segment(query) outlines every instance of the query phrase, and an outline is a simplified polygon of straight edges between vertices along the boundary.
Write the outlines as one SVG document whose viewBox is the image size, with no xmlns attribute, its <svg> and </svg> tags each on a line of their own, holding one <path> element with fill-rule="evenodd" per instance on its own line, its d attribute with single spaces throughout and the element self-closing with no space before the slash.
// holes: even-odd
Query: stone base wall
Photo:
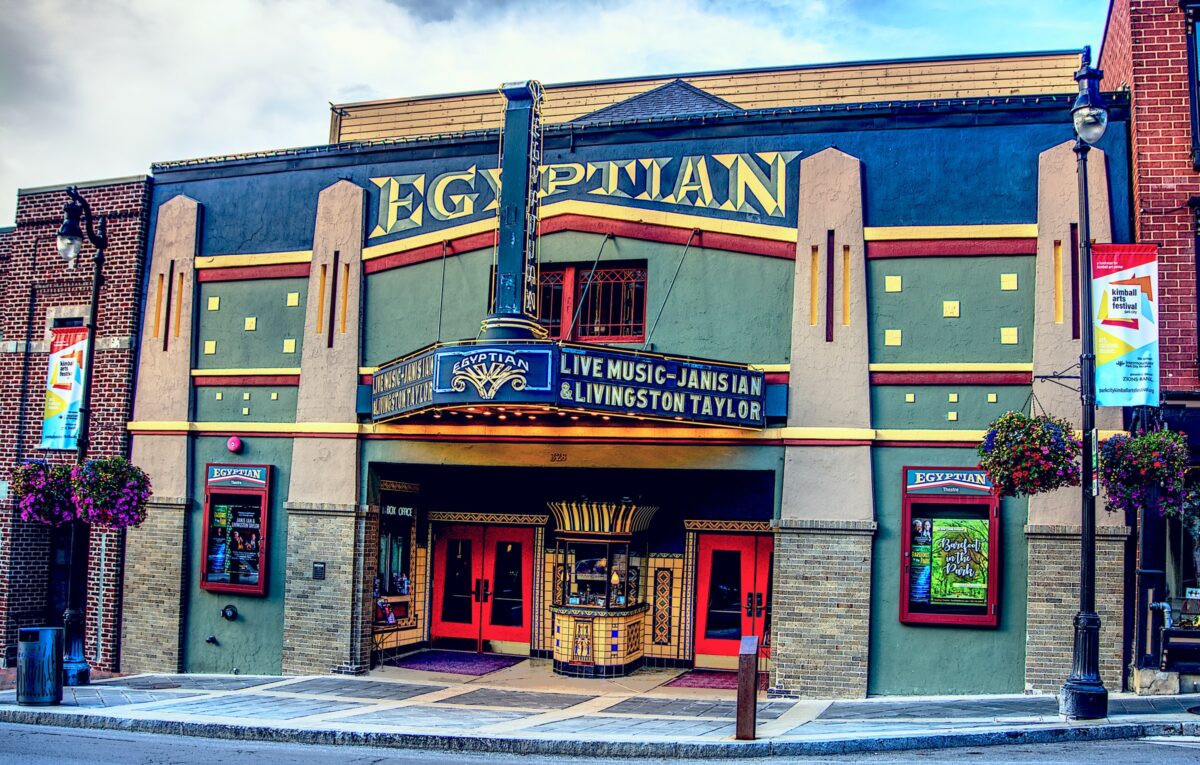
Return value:
<svg viewBox="0 0 1200 765">
<path fill-rule="evenodd" d="M 369 670 L 371 643 L 372 585 L 377 564 L 376 545 L 370 543 L 377 531 L 377 514 L 356 505 L 286 503 L 288 515 L 287 561 L 282 666 L 284 675 L 336 673 L 361 674 Z M 313 563 L 324 563 L 325 576 L 323 580 L 314 579 Z"/>
<path fill-rule="evenodd" d="M 814 698 L 863 698 L 867 693 L 872 539 L 876 526 L 873 521 L 787 520 L 780 521 L 775 542 L 770 690 L 773 694 Z"/>
<path fill-rule="evenodd" d="M 186 588 L 186 573 L 183 564 L 187 544 L 185 518 L 188 504 L 185 499 L 159 498 L 152 499 L 144 523 L 126 532 L 122 631 L 121 636 L 121 671 L 126 673 L 147 672 L 182 672 L 182 618 Z"/>
<path fill-rule="evenodd" d="M 1026 689 L 1056 693 L 1071 672 L 1073 641 L 1073 620 L 1079 606 L 1079 562 L 1080 528 L 1076 526 L 1026 526 L 1028 545 L 1028 594 L 1026 676 Z M 1122 666 L 1125 542 L 1131 530 L 1127 527 L 1100 526 L 1098 530 L 1096 544 L 1096 608 L 1101 620 L 1100 645 L 1100 676 L 1110 692 L 1121 691 Z"/>
</svg>

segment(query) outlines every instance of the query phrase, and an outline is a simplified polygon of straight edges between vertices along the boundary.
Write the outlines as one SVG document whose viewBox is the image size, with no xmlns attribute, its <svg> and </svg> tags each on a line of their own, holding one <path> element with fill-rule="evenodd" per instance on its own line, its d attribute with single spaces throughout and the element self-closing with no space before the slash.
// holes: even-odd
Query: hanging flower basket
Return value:
<svg viewBox="0 0 1200 765">
<path fill-rule="evenodd" d="M 136 526 L 144 521 L 148 502 L 151 495 L 151 483 L 147 474 L 122 456 L 91 460 L 71 470 L 71 485 L 73 497 L 80 519 L 97 526 L 114 529 Z"/>
<path fill-rule="evenodd" d="M 63 465 L 51 465 L 41 460 L 23 463 L 14 467 L 10 477 L 10 490 L 23 521 L 40 523 L 56 526 L 76 520 L 77 512 L 72 498 L 70 467 Z"/>
<path fill-rule="evenodd" d="M 1033 495 L 1080 483 L 1080 467 L 1078 463 L 1081 444 L 1068 421 L 1045 414 L 1030 417 L 1020 412 L 1009 411 L 991 423 L 984 440 L 977 448 L 981 468 L 985 470 L 999 493 L 1006 496 Z"/>
<path fill-rule="evenodd" d="M 1185 495 L 1185 476 L 1188 463 L 1188 448 L 1183 434 L 1163 429 L 1132 436 L 1121 434 L 1110 437 L 1100 447 L 1100 481 L 1107 494 L 1106 506 L 1111 511 L 1137 510 L 1145 504 L 1148 492 L 1152 486 L 1158 485 L 1160 513 L 1178 514 Z"/>
</svg>

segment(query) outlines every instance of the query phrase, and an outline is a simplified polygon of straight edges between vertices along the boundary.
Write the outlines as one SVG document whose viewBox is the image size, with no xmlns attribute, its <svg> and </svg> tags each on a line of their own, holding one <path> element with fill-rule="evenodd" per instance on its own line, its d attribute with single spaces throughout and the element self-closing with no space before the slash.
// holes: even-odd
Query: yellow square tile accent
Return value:
<svg viewBox="0 0 1200 765">
<path fill-rule="evenodd" d="M 288 292 L 286 299 L 286 305 L 289 307 L 295 307 L 299 305 L 299 292 Z"/>
<path fill-rule="evenodd" d="M 277 400 L 278 398 L 278 393 L 273 391 L 270 395 L 271 400 Z"/>
<path fill-rule="evenodd" d="M 987 403 L 998 403 L 998 397 L 996 393 L 987 393 Z"/>
<path fill-rule="evenodd" d="M 1018 290 L 1018 275 L 1015 273 L 1002 273 L 1000 276 L 1000 287 L 1002 291 L 1014 291 Z"/>
<path fill-rule="evenodd" d="M 948 396 L 948 402 L 953 403 L 957 403 L 959 400 L 959 395 L 956 393 L 949 393 Z"/>
<path fill-rule="evenodd" d="M 242 410 L 242 415 L 246 417 L 249 413 L 249 407 L 243 407 Z"/>
<path fill-rule="evenodd" d="M 887 329 L 885 332 L 885 346 L 900 346 L 902 343 L 902 330 L 896 329 Z"/>
<path fill-rule="evenodd" d="M 255 331 L 257 326 L 257 321 L 256 317 L 245 317 L 244 322 L 244 331 Z"/>
<path fill-rule="evenodd" d="M 949 411 L 947 415 L 948 421 L 958 421 L 958 413 L 955 411 Z"/>
<path fill-rule="evenodd" d="M 905 403 L 915 403 L 915 393 L 905 393 Z"/>
<path fill-rule="evenodd" d="M 1000 343 L 1008 345 L 1018 344 L 1018 327 L 1002 327 L 1000 330 Z"/>
<path fill-rule="evenodd" d="M 885 275 L 885 292 L 893 293 L 894 292 L 901 292 L 903 288 L 902 279 L 901 275 Z"/>
<path fill-rule="evenodd" d="M 211 355 L 215 354 L 216 350 L 216 340 L 205 340 L 203 346 L 203 351 L 205 355 Z"/>
<path fill-rule="evenodd" d="M 220 307 L 220 296 L 210 296 L 207 300 L 207 310 L 212 311 L 219 311 Z"/>
<path fill-rule="evenodd" d="M 250 392 L 244 392 L 242 397 L 244 401 L 246 401 L 250 400 L 251 396 Z"/>
<path fill-rule="evenodd" d="M 223 400 L 223 392 L 219 391 L 215 393 L 215 400 L 219 400 L 217 401 Z"/>
<path fill-rule="evenodd" d="M 296 340 L 293 338 L 285 338 L 283 342 L 283 352 L 287 354 L 295 353 L 296 349 Z"/>
<path fill-rule="evenodd" d="M 960 317 L 960 301 L 943 301 L 943 305 L 942 309 L 944 318 L 956 318 Z"/>
</svg>

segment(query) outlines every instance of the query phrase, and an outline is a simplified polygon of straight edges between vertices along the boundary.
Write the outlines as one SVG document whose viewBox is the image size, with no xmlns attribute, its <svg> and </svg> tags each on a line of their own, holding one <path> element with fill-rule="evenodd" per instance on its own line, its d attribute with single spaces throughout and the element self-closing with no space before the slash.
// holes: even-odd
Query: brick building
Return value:
<svg viewBox="0 0 1200 765">
<path fill-rule="evenodd" d="M 57 327 L 81 326 L 87 318 L 91 283 L 91 246 L 86 245 L 73 271 L 68 269 L 56 250 L 56 235 L 67 199 L 63 186 L 20 190 L 14 227 L 0 231 L 0 480 L 0 657 L 9 667 L 15 658 L 18 627 L 60 623 L 66 595 L 69 533 L 20 520 L 9 496 L 7 478 L 13 465 L 32 458 L 73 465 L 76 452 L 40 448 L 51 330 Z M 109 241 L 101 291 L 94 365 L 90 456 L 128 455 L 129 440 L 125 426 L 131 406 L 150 184 L 146 176 L 82 183 L 79 188 L 97 215 L 107 216 Z M 117 669 L 124 540 L 122 533 L 92 531 L 89 540 L 85 657 L 95 669 Z"/>
<path fill-rule="evenodd" d="M 1131 214 L 1135 241 L 1158 244 L 1160 297 L 1159 311 L 1162 409 L 1165 425 L 1188 434 L 1193 466 L 1200 465 L 1200 390 L 1197 309 L 1197 246 L 1200 241 L 1200 98 L 1197 91 L 1196 54 L 1196 23 L 1200 15 L 1200 2 L 1191 0 L 1111 0 L 1099 63 L 1105 74 L 1103 89 L 1128 93 L 1130 101 Z M 1155 692 L 1193 690 L 1200 668 L 1200 658 L 1175 648 L 1163 658 L 1164 641 L 1196 639 L 1179 629 L 1190 626 L 1200 605 L 1184 595 L 1198 584 L 1194 541 L 1176 519 L 1165 519 L 1151 508 L 1139 515 L 1136 587 L 1129 598 L 1132 615 L 1131 656 L 1138 691 Z M 1154 600 L 1171 604 L 1175 616 L 1173 628 L 1165 631 L 1162 612 L 1149 607 Z"/>
</svg>

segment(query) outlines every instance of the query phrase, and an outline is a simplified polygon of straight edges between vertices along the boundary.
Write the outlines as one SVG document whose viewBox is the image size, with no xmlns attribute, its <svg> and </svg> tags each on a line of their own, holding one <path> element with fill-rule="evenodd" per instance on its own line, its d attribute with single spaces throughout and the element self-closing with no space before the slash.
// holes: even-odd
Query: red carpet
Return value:
<svg viewBox="0 0 1200 765">
<path fill-rule="evenodd" d="M 390 660 L 384 663 L 398 668 L 479 676 L 512 666 L 525 660 L 526 657 L 510 656 L 441 650 L 429 650 Z"/>
<path fill-rule="evenodd" d="M 732 671 L 692 670 L 665 684 L 668 687 L 681 687 L 737 690 L 737 673 Z M 768 679 L 766 673 L 759 673 L 758 690 L 767 690 Z"/>
</svg>

